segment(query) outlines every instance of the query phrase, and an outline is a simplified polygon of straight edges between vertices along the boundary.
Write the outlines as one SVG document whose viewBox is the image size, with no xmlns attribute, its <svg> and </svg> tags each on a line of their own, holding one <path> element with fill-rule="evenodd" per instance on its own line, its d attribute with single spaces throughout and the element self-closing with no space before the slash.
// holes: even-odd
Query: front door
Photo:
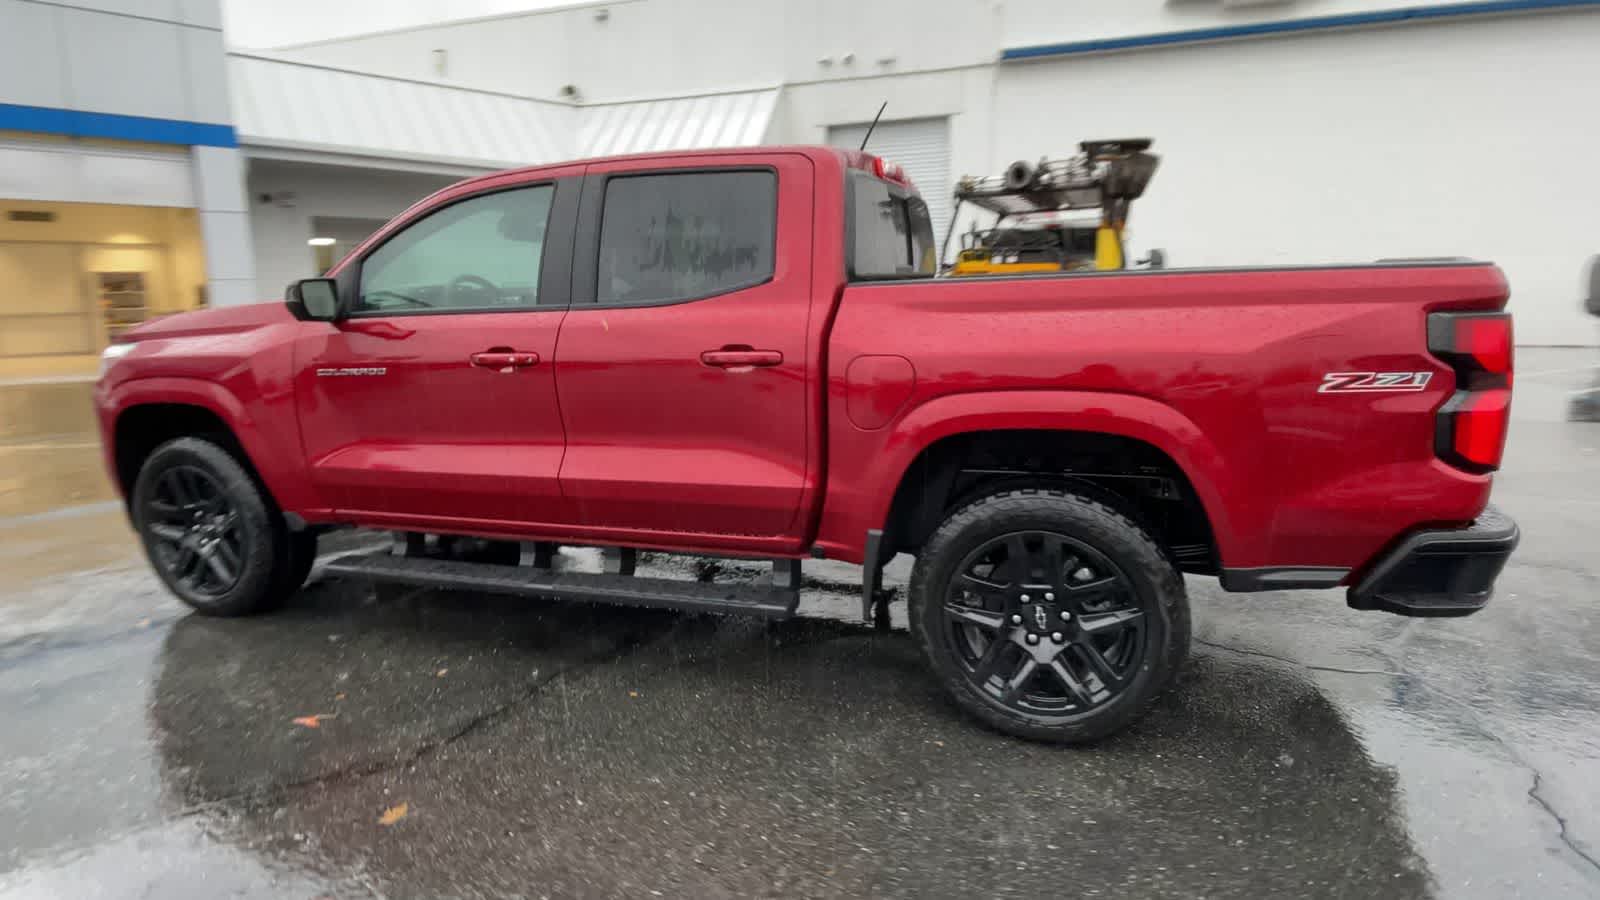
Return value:
<svg viewBox="0 0 1600 900">
<path fill-rule="evenodd" d="M 296 394 L 307 460 L 325 502 L 362 521 L 442 530 L 492 524 L 565 521 L 566 513 L 557 478 L 565 442 L 553 377 L 556 341 L 569 290 L 550 270 L 565 274 L 569 264 L 554 257 L 570 251 L 570 225 L 558 211 L 575 208 L 578 180 L 525 184 L 447 201 L 392 231 L 339 278 L 348 303 L 347 317 L 334 324 L 310 323 L 296 346 Z"/>
<path fill-rule="evenodd" d="M 764 546 L 796 533 L 800 501 L 807 479 L 809 392 L 807 381 L 807 322 L 810 315 L 812 168 L 803 156 L 775 153 L 766 158 L 742 154 L 725 169 L 712 159 L 696 162 L 706 168 L 649 173 L 650 160 L 591 164 L 586 179 L 574 273 L 574 303 L 562 326 L 555 373 L 569 442 L 560 482 L 582 525 L 646 543 L 652 535 L 708 535 L 705 546 L 736 546 L 751 540 Z"/>
</svg>

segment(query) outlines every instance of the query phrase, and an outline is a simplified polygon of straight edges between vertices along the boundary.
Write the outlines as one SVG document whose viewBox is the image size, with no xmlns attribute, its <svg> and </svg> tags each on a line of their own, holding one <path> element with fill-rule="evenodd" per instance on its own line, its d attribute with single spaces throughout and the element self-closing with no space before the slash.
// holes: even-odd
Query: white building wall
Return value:
<svg viewBox="0 0 1600 900">
<path fill-rule="evenodd" d="M 222 69 L 223 45 L 217 0 L 146 0 L 68 0 L 46 3 L 33 0 L 0 0 L 0 103 L 207 123 L 227 123 L 229 119 Z"/>
<path fill-rule="evenodd" d="M 455 181 L 457 177 L 355 169 L 257 160 L 251 164 L 248 180 L 249 216 L 260 299 L 278 299 L 291 281 L 315 276 L 314 254 L 306 242 L 314 235 L 312 220 L 318 216 L 388 220 L 421 198 Z"/>
<path fill-rule="evenodd" d="M 274 49 L 271 56 L 386 75 L 557 100 L 562 85 L 566 84 L 572 67 L 566 20 L 560 12 L 521 19 L 451 23 Z M 445 50 L 445 72 L 439 72 L 434 51 Z"/>
<path fill-rule="evenodd" d="M 1450 0 L 1246 0 L 1119 0 L 1113 4 L 1086 0 L 1005 0 L 991 4 L 1000 10 L 1002 25 L 1000 36 L 1003 47 L 1020 47 L 1071 41 L 1097 40 L 1280 21 L 1392 12 L 1423 7 L 1451 6 Z"/>
<path fill-rule="evenodd" d="M 813 3 L 784 0 L 627 0 L 614 3 L 433 26 L 275 49 L 274 56 L 397 76 L 444 81 L 462 86 L 558 99 L 563 86 L 573 85 L 580 103 L 597 103 L 865 77 L 986 64 L 996 56 L 1000 5 L 987 2 L 923 2 L 919 0 L 819 0 Z M 434 50 L 446 50 L 447 70 L 442 76 L 435 68 Z"/>
<path fill-rule="evenodd" d="M 1003 65 L 997 72 L 991 172 L 1010 160 L 1065 153 L 1082 137 L 1153 135 L 1163 165 L 1130 219 L 1134 250 L 1163 246 L 1174 266 L 1366 261 L 1382 257 L 1461 255 L 1490 259 L 1505 267 L 1520 344 L 1596 344 L 1597 326 L 1580 308 L 1582 269 L 1600 245 L 1595 199 L 1600 196 L 1600 171 L 1583 157 L 1599 133 L 1592 114 L 1593 86 L 1600 82 L 1600 14 L 1508 18 L 1234 43 L 1224 48 L 1200 46 Z"/>
<path fill-rule="evenodd" d="M 404 29 L 280 48 L 273 55 L 396 76 L 429 79 L 541 98 L 558 98 L 563 85 L 575 85 L 581 102 L 603 102 L 764 86 L 886 76 L 991 64 L 1005 48 L 1159 34 L 1176 31 L 1398 11 L 1423 5 L 1414 0 L 1124 0 L 1112 4 L 1084 0 L 643 0 L 623 0 Z M 446 50 L 446 72 L 437 71 L 434 50 Z"/>
<path fill-rule="evenodd" d="M 1600 10 L 1581 9 L 1392 24 L 999 63 L 1006 49 L 1468 4 L 1406 0 L 1132 0 L 1111 4 L 1074 0 L 626 0 L 617 3 L 378 35 L 287 51 L 377 71 L 427 77 L 433 48 L 449 50 L 450 79 L 481 88 L 550 97 L 570 83 L 583 104 L 783 84 L 767 137 L 772 142 L 823 142 L 830 126 L 866 122 L 886 99 L 888 121 L 948 116 L 952 174 L 995 172 L 1013 159 L 1069 155 L 1084 138 L 1150 135 L 1165 160 L 1146 198 L 1134 207 L 1132 250 L 1166 247 L 1175 266 L 1273 264 L 1427 255 L 1468 255 L 1494 259 L 1509 272 L 1522 343 L 1600 343 L 1596 327 L 1580 310 L 1580 272 L 1599 242 L 1591 217 L 1600 171 L 1579 161 L 1597 132 L 1587 112 L 1600 71 Z"/>
</svg>

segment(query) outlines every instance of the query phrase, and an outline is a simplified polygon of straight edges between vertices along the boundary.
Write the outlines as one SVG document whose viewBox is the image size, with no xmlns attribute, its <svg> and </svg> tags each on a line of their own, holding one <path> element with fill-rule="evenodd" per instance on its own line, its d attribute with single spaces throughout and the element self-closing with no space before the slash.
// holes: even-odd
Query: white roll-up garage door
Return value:
<svg viewBox="0 0 1600 900">
<path fill-rule="evenodd" d="M 880 122 L 872 132 L 867 151 L 901 166 L 918 189 L 928 206 L 937 241 L 942 241 L 949 221 L 953 184 L 950 173 L 949 125 L 947 117 Z M 829 145 L 858 149 L 869 127 L 866 123 L 830 127 L 828 135 Z"/>
</svg>

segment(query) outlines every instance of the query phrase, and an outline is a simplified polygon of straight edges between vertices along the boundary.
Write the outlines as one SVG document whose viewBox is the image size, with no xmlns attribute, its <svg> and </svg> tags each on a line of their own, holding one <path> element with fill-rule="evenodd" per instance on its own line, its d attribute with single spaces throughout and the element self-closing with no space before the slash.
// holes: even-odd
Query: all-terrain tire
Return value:
<svg viewBox="0 0 1600 900">
<path fill-rule="evenodd" d="M 923 546 L 914 568 L 909 591 L 909 628 L 939 680 L 962 709 L 997 730 L 1019 737 L 1058 743 L 1086 743 L 1105 738 L 1134 722 L 1175 676 L 1187 654 L 1190 641 L 1190 614 L 1183 580 L 1162 547 L 1130 517 L 1102 500 L 1059 489 L 1007 489 L 972 501 L 950 514 Z M 1057 534 L 1093 549 L 1111 563 L 1127 583 L 1127 604 L 1142 611 L 1147 640 L 1141 661 L 1129 664 L 1125 685 L 1109 699 L 1076 715 L 1039 716 L 1007 704 L 975 683 L 971 661 L 964 661 L 946 621 L 946 604 L 959 566 L 988 542 L 1007 535 L 1043 533 Z"/>
</svg>

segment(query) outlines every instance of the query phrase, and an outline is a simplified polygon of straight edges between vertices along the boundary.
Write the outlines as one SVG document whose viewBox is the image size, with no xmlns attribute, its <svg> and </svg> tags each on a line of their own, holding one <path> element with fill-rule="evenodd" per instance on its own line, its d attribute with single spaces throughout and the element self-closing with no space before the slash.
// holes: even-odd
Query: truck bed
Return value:
<svg viewBox="0 0 1600 900">
<path fill-rule="evenodd" d="M 1469 523 L 1487 504 L 1491 476 L 1454 469 L 1436 457 L 1434 413 L 1455 390 L 1453 369 L 1427 351 L 1428 312 L 1503 309 L 1508 289 L 1498 268 L 1469 260 L 1396 261 L 1365 265 L 1147 271 L 850 283 L 844 292 L 830 340 L 830 374 L 830 423 L 849 422 L 849 398 L 883 393 L 851 373 L 861 357 L 903 357 L 913 373 L 889 428 L 829 427 L 829 505 L 819 543 L 845 548 L 887 513 L 889 501 L 877 487 L 908 466 L 918 447 L 952 429 L 952 414 L 972 427 L 1107 430 L 1157 447 L 1186 473 L 1211 522 L 1222 568 L 1293 567 L 1350 570 L 1398 538 L 1394 507 L 1423 508 L 1426 522 Z M 1329 374 L 1410 373 L 1415 390 L 1322 391 Z"/>
</svg>

